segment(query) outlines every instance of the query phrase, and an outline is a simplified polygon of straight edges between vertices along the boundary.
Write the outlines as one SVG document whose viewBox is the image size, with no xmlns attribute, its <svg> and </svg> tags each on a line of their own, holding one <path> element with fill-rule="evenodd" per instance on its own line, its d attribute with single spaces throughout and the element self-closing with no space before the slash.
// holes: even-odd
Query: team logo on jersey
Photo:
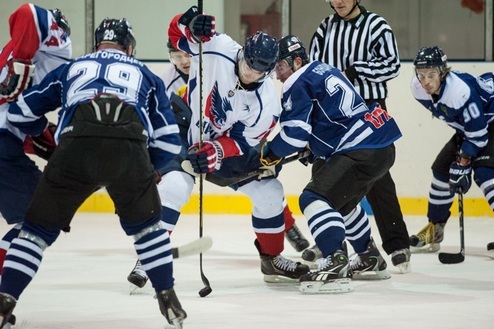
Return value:
<svg viewBox="0 0 494 329">
<path fill-rule="evenodd" d="M 286 111 L 291 111 L 292 109 L 292 103 L 291 96 L 289 96 L 289 97 L 283 104 L 283 109 Z"/>
<path fill-rule="evenodd" d="M 210 120 L 213 126 L 219 129 L 225 125 L 228 111 L 233 111 L 232 105 L 227 98 L 222 98 L 218 91 L 218 86 L 217 81 L 211 92 L 208 97 L 206 104 L 205 114 Z"/>
<path fill-rule="evenodd" d="M 232 90 L 231 89 L 228 93 L 228 97 L 233 97 L 235 94 L 236 93 Z"/>
</svg>

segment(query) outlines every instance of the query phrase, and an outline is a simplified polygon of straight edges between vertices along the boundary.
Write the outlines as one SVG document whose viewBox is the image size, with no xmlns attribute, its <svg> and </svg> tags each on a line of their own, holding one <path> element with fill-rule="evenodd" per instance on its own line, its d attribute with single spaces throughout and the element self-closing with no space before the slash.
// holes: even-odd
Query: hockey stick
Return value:
<svg viewBox="0 0 494 329">
<path fill-rule="evenodd" d="M 202 40 L 199 44 L 199 79 L 200 77 L 199 86 L 199 108 L 200 112 L 199 125 L 199 130 L 200 134 L 199 139 L 199 148 L 202 148 L 204 136 L 203 117 L 204 113 L 203 112 L 203 45 Z M 199 237 L 202 238 L 203 236 L 204 221 L 203 220 L 203 197 L 204 175 L 201 174 L 199 178 Z M 211 293 L 212 291 L 209 281 L 205 275 L 203 269 L 203 256 L 202 251 L 199 255 L 200 265 L 200 271 L 201 277 L 204 287 L 198 293 L 200 297 L 205 297 Z M 200 16 L 203 12 L 203 0 L 198 0 L 198 13 Z"/>
<path fill-rule="evenodd" d="M 239 176 L 227 178 L 216 175 L 210 173 L 206 175 L 206 180 L 216 185 L 223 187 L 228 186 L 239 183 L 251 178 L 262 175 L 269 169 L 259 168 Z M 307 151 L 297 153 L 287 157 L 283 159 L 280 163 L 282 165 L 298 160 L 305 159 L 310 155 L 310 150 L 305 150 Z"/>
<path fill-rule="evenodd" d="M 173 259 L 181 258 L 189 256 L 198 254 L 206 251 L 211 248 L 213 243 L 211 238 L 207 236 L 204 236 L 200 238 L 192 241 L 188 243 L 177 247 L 173 247 L 172 250 Z"/>
<path fill-rule="evenodd" d="M 463 193 L 460 191 L 458 194 L 459 217 L 460 239 L 460 253 L 445 253 L 443 252 L 439 253 L 439 261 L 444 264 L 455 264 L 463 262 L 465 258 L 465 253 L 464 230 L 464 224 L 463 201 Z"/>
</svg>

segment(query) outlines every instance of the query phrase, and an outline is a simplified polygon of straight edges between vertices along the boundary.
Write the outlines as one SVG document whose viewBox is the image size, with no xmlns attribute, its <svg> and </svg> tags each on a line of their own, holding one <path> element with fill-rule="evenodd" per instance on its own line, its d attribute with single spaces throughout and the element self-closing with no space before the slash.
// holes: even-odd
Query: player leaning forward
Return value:
<svg viewBox="0 0 494 329">
<path fill-rule="evenodd" d="M 349 82 L 337 68 L 318 61 L 309 63 L 304 46 L 297 37 L 289 35 L 280 40 L 280 58 L 276 68 L 277 78 L 283 82 L 282 95 L 281 131 L 269 142 L 262 147 L 261 162 L 265 165 L 274 165 L 283 157 L 309 147 L 315 156 L 325 160 L 318 169 L 314 170 L 310 181 L 304 189 L 299 199 L 300 208 L 306 217 L 313 237 L 323 254 L 323 258 L 318 261 L 319 270 L 303 275 L 300 279 L 300 291 L 310 293 L 327 292 L 332 293 L 352 291 L 350 277 L 359 278 L 372 272 L 375 278 L 389 278 L 385 262 L 371 237 L 370 225 L 366 213 L 358 204 L 375 182 L 389 171 L 395 160 L 394 142 L 402 135 L 393 118 L 377 104 L 368 107 Z M 358 256 L 349 262 L 344 242 L 345 238 L 349 241 Z"/>
<path fill-rule="evenodd" d="M 73 216 L 85 199 L 102 186 L 106 188 L 115 205 L 121 226 L 127 235 L 135 238 L 134 246 L 153 284 L 161 312 L 169 322 L 179 329 L 186 316 L 174 291 L 173 265 L 168 231 L 162 227 L 160 198 L 156 186 L 156 173 L 178 154 L 181 148 L 178 130 L 163 82 L 139 61 L 133 58 L 136 42 L 130 25 L 127 20 L 105 18 L 95 31 L 95 52 L 84 55 L 52 71 L 37 85 L 23 92 L 18 101 L 10 106 L 7 119 L 26 134 L 38 135 L 48 123 L 45 114 L 60 107 L 58 128 L 55 135 L 58 145 L 49 160 L 26 215 L 19 237 L 14 239 L 6 256 L 0 287 L 0 329 L 10 317 L 19 297 L 35 276 L 43 258 L 44 250 L 56 241 L 62 230 L 68 232 Z"/>
<path fill-rule="evenodd" d="M 214 33 L 214 17 L 210 15 L 198 15 L 195 5 L 184 13 L 175 17 L 170 24 L 169 37 L 175 47 L 192 55 L 192 59 L 186 99 L 192 111 L 191 123 L 188 134 L 188 143 L 191 147 L 189 158 L 196 173 L 211 173 L 223 177 L 234 177 L 259 167 L 259 151 L 261 143 L 276 125 L 281 109 L 275 87 L 269 75 L 275 67 L 278 57 L 278 45 L 276 39 L 262 32 L 258 32 L 248 38 L 243 48 L 226 34 Z M 252 224 L 256 237 L 255 244 L 260 254 L 262 271 L 265 281 L 271 282 L 286 281 L 298 281 L 299 276 L 309 271 L 309 266 L 284 258 L 281 254 L 284 248 L 284 197 L 283 188 L 278 179 L 272 177 L 262 180 L 254 179 L 235 186 L 236 190 L 247 195 L 253 203 Z M 175 189 L 175 199 L 191 193 L 194 181 L 186 174 L 176 170 L 173 176 L 168 174 L 163 177 L 164 183 L 174 180 L 181 183 L 183 193 Z M 198 40 L 203 42 L 203 63 L 204 73 L 202 81 L 205 101 L 202 108 L 199 107 L 199 49 Z M 172 231 L 178 219 L 177 215 L 175 222 L 165 219 L 168 229 Z M 203 115 L 203 137 L 199 127 Z M 199 149 L 199 140 L 204 139 L 203 145 Z"/>
</svg>

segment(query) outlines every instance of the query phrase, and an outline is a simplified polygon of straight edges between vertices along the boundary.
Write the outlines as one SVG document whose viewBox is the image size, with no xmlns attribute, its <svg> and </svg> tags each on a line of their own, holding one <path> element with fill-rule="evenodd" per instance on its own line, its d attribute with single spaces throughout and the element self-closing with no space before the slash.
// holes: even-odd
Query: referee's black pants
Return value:
<svg viewBox="0 0 494 329">
<path fill-rule="evenodd" d="M 404 221 L 399 202 L 397 196 L 395 184 L 389 172 L 389 170 L 382 178 L 375 182 L 373 186 L 366 195 L 367 200 L 371 206 L 374 216 L 382 241 L 382 246 L 387 254 L 391 254 L 393 251 L 405 248 L 409 248 L 409 236 L 406 225 Z M 384 110 L 387 110 L 384 99 L 376 100 L 365 100 L 368 105 L 374 102 L 378 102 Z"/>
</svg>

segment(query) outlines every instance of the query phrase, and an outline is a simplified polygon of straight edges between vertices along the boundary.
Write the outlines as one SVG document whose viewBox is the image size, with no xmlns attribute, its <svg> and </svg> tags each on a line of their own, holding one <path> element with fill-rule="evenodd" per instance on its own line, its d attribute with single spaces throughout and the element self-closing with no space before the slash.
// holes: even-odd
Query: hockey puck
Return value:
<svg viewBox="0 0 494 329">
<path fill-rule="evenodd" d="M 207 286 L 205 287 L 199 291 L 199 296 L 201 297 L 205 297 L 209 295 L 212 291 L 212 288 L 209 286 Z"/>
</svg>

